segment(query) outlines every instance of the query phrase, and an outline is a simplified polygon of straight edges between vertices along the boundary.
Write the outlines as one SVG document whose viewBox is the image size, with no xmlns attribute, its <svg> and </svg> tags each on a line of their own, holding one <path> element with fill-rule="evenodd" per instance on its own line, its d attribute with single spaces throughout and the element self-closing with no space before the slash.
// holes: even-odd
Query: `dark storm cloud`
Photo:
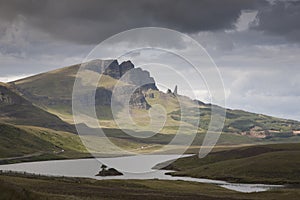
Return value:
<svg viewBox="0 0 300 200">
<path fill-rule="evenodd" d="M 113 1 L 93 0 L 62 0 L 58 1 L 52 0 L 25 0 L 21 1 L 13 0 L 8 1 L 0 0 L 0 16 L 2 20 L 8 21 L 12 21 L 18 17 L 22 16 L 27 25 L 47 33 L 56 38 L 71 41 L 78 43 L 90 44 L 98 42 L 116 33 L 132 28 L 147 26 L 160 26 L 170 28 L 188 33 L 198 32 L 204 30 L 214 30 L 229 29 L 233 28 L 236 21 L 244 9 L 256 9 L 266 4 L 266 0 L 181 0 L 177 1 L 171 0 L 117 0 Z"/>
<path fill-rule="evenodd" d="M 271 5 L 267 7 L 260 9 L 257 15 L 257 24 L 253 25 L 253 29 L 265 31 L 267 34 L 271 34 L 283 36 L 289 40 L 296 41 L 300 41 L 300 0 L 287 0 L 285 1 L 276 1 Z"/>
</svg>

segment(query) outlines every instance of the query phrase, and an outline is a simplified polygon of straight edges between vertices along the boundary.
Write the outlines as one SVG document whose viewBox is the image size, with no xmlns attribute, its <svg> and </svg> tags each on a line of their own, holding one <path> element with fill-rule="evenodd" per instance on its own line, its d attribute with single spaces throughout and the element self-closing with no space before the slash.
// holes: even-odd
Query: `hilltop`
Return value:
<svg viewBox="0 0 300 200">
<path fill-rule="evenodd" d="M 131 113 L 133 118 L 137 123 L 146 124 L 149 122 L 148 110 L 152 105 L 159 104 L 163 106 L 167 112 L 167 121 L 160 133 L 175 134 L 181 122 L 187 130 L 196 128 L 199 133 L 205 133 L 209 124 L 211 115 L 211 104 L 206 104 L 197 100 L 193 100 L 187 97 L 178 94 L 176 86 L 176 91 L 172 92 L 170 90 L 166 93 L 157 89 L 155 81 L 147 71 L 137 68 L 130 61 L 122 62 L 120 65 L 117 60 L 102 60 L 98 59 L 81 64 L 74 65 L 12 82 L 11 84 L 28 100 L 41 108 L 58 116 L 66 122 L 73 123 L 72 112 L 72 94 L 75 78 L 80 65 L 85 68 L 84 72 L 88 76 L 98 75 L 101 74 L 101 82 L 97 83 L 96 100 L 96 107 L 97 115 L 102 126 L 108 128 L 117 128 L 112 116 L 111 108 L 110 108 L 112 92 L 116 84 L 121 85 L 125 93 L 128 88 L 141 84 L 145 80 L 150 83 L 141 87 L 135 91 L 130 102 L 132 106 Z M 225 125 L 223 131 L 225 133 L 260 139 L 277 138 L 285 138 L 297 136 L 300 131 L 300 123 L 296 121 L 292 120 L 281 119 L 269 116 L 238 110 L 227 109 Z M 189 115 L 183 119 L 180 118 L 181 113 L 178 99 L 183 102 Z M 199 120 L 195 114 L 195 110 L 199 110 L 201 119 L 199 126 L 195 127 L 196 122 Z M 130 74 L 125 77 L 124 74 Z"/>
</svg>

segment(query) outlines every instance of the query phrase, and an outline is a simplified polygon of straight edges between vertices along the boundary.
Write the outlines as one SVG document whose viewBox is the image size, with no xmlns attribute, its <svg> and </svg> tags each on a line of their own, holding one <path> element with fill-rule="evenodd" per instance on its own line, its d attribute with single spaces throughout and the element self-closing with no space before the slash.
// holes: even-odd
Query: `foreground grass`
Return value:
<svg viewBox="0 0 300 200">
<path fill-rule="evenodd" d="M 282 189 L 266 192 L 246 194 L 227 190 L 214 185 L 191 182 L 177 181 L 153 180 L 97 180 L 78 178 L 52 177 L 48 177 L 14 174 L 0 174 L 0 199 L 24 199 L 28 200 L 33 199 L 104 199 L 110 200 L 115 199 L 141 199 L 145 200 L 149 199 L 190 199 L 212 200 L 251 199 L 255 200 L 266 199 L 290 199 L 288 200 L 298 199 L 300 195 L 300 189 Z"/>
<path fill-rule="evenodd" d="M 272 145 L 263 145 L 238 148 L 231 150 L 216 152 L 209 154 L 206 158 L 200 159 L 196 156 L 179 159 L 167 167 L 167 169 L 172 169 L 178 171 L 170 174 L 177 176 L 188 176 L 200 178 L 220 179 L 235 182 L 263 183 L 282 184 L 300 184 L 300 171 L 299 167 L 300 163 L 300 144 L 274 144 Z"/>
</svg>

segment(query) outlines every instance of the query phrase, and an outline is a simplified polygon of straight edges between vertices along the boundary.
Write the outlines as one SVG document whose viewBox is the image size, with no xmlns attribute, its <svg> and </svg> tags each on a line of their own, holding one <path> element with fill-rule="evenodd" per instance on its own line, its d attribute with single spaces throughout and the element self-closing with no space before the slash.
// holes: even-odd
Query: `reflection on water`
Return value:
<svg viewBox="0 0 300 200">
<path fill-rule="evenodd" d="M 119 157 L 111 158 L 85 159 L 67 160 L 60 160 L 36 162 L 12 164 L 8 165 L 0 165 L 0 170 L 7 170 L 45 175 L 75 177 L 86 177 L 96 179 L 150 179 L 173 180 L 193 181 L 195 182 L 216 184 L 224 188 L 241 192 L 259 192 L 268 190 L 273 188 L 284 187 L 277 185 L 251 184 L 238 184 L 215 180 L 184 177 L 174 177 L 164 174 L 171 171 L 165 170 L 155 170 L 151 167 L 163 162 L 181 157 L 178 155 L 140 155 L 138 156 Z M 113 167 L 125 174 L 123 176 L 101 177 L 95 175 L 99 172 L 101 164 L 100 161 L 110 167 Z M 131 173 L 133 171 L 136 173 Z"/>
</svg>

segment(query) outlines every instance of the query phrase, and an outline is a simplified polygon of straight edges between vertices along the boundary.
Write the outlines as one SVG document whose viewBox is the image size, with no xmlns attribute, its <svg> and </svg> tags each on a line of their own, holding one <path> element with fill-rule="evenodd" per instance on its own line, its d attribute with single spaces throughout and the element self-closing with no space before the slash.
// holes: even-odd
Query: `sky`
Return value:
<svg viewBox="0 0 300 200">
<path fill-rule="evenodd" d="M 170 0 L 117 0 L 113 1 L 93 0 L 62 0 L 58 1 L 48 0 L 0 0 L 0 81 L 6 82 L 69 65 L 79 63 L 102 41 L 120 32 L 139 27 L 161 27 L 175 30 L 188 35 L 202 45 L 217 65 L 224 83 L 226 98 L 226 104 L 227 108 L 240 109 L 285 118 L 300 120 L 300 19 L 300 0 L 180 0 L 176 1 Z M 147 68 L 159 83 L 172 89 L 177 84 L 179 93 L 189 95 L 189 90 L 175 77 L 171 77 L 159 72 L 161 66 L 149 66 Z M 170 38 L 164 41 L 168 48 L 189 52 L 190 48 Z M 140 41 L 131 41 L 115 43 L 107 47 L 110 51 L 118 51 Z M 193 90 L 199 100 L 209 101 L 209 94 L 202 88 Z M 172 63 L 180 74 L 186 72 L 186 68 L 178 63 Z M 148 54 L 148 60 L 151 64 L 154 55 Z"/>
</svg>

